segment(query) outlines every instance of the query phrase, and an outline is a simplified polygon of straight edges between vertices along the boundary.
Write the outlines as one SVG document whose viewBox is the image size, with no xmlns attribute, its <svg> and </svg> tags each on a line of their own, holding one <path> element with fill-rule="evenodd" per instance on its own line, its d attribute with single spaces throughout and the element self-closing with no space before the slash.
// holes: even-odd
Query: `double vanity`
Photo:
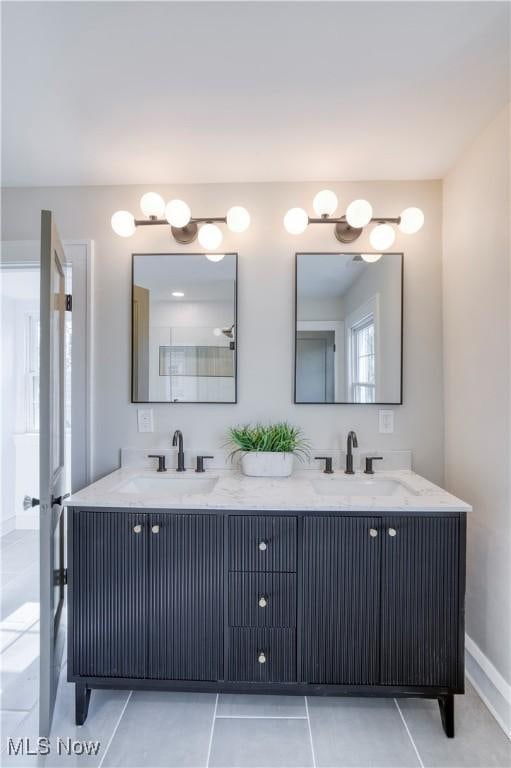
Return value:
<svg viewBox="0 0 511 768">
<path fill-rule="evenodd" d="M 68 571 L 69 601 L 68 680 L 76 684 L 76 722 L 84 723 L 92 688 L 161 689 L 165 690 L 323 695 L 414 696 L 437 698 L 446 735 L 454 736 L 454 695 L 464 691 L 464 615 L 466 514 L 471 507 L 409 470 L 327 474 L 315 468 L 298 471 L 288 478 L 250 478 L 231 469 L 177 472 L 125 466 L 68 499 Z"/>
</svg>

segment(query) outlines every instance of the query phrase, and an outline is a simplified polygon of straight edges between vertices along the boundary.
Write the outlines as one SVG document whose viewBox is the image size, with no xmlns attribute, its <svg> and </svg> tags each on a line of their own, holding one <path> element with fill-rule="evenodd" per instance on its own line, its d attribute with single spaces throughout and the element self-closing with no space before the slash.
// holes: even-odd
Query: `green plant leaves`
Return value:
<svg viewBox="0 0 511 768">
<path fill-rule="evenodd" d="M 249 424 L 230 428 L 228 432 L 229 443 L 235 447 L 231 454 L 231 459 L 237 452 L 289 452 L 294 454 L 301 460 L 309 456 L 310 451 L 308 442 L 304 437 L 301 429 L 285 422 L 280 422 L 275 424 L 265 425 L 258 423 L 254 425 Z"/>
</svg>

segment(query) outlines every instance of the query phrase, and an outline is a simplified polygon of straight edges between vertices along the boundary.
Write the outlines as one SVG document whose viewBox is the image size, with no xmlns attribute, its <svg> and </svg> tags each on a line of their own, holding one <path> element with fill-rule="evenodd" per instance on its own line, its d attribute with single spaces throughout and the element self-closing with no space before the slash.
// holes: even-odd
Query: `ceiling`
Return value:
<svg viewBox="0 0 511 768">
<path fill-rule="evenodd" d="M 125 2 L 2 2 L 2 173 L 5 186 L 439 178 L 509 98 L 509 2 Z"/>
<path fill-rule="evenodd" d="M 226 254 L 220 262 L 212 262 L 203 255 L 135 255 L 134 268 L 134 283 L 151 291 L 151 301 L 162 301 L 175 303 L 194 302 L 234 302 L 234 290 L 236 275 L 236 257 L 232 254 Z M 184 297 L 172 297 L 172 291 L 184 292 Z"/>
<path fill-rule="evenodd" d="M 297 265 L 297 291 L 299 298 L 310 298 L 319 299 L 343 297 L 353 284 L 371 265 L 361 261 L 354 261 L 354 254 L 315 254 L 299 254 Z"/>
</svg>

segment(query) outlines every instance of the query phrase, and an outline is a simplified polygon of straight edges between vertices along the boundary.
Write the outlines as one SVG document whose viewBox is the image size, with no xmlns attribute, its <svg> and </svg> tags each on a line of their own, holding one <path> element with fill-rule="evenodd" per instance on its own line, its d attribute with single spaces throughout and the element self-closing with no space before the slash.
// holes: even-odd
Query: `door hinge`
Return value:
<svg viewBox="0 0 511 768">
<path fill-rule="evenodd" d="M 72 311 L 72 295 L 70 294 L 66 294 L 66 304 L 65 302 L 66 311 Z"/>
<path fill-rule="evenodd" d="M 59 569 L 54 571 L 54 584 L 58 587 L 62 586 L 66 586 L 68 582 L 68 572 L 67 568 L 63 569 Z"/>
</svg>

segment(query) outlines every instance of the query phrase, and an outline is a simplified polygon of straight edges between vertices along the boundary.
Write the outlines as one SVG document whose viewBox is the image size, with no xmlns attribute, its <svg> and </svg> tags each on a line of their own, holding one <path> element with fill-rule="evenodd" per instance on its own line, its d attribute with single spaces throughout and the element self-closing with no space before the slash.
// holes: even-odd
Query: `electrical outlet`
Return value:
<svg viewBox="0 0 511 768">
<path fill-rule="evenodd" d="M 379 410 L 379 434 L 390 434 L 394 432 L 394 410 Z"/>
<path fill-rule="evenodd" d="M 139 408 L 137 410 L 138 428 L 138 432 L 154 432 L 153 413 L 153 409 L 143 409 Z"/>
</svg>

